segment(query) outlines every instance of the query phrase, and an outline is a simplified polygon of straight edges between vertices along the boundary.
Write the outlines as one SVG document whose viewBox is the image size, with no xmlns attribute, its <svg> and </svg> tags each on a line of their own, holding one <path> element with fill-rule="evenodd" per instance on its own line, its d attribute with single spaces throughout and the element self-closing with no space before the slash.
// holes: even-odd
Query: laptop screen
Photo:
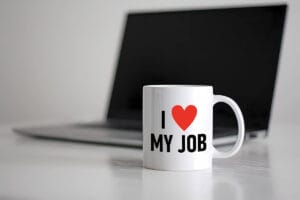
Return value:
<svg viewBox="0 0 300 200">
<path fill-rule="evenodd" d="M 271 6 L 215 9 L 184 11 L 141 13 L 132 13 L 128 14 L 117 68 L 108 113 L 107 120 L 132 120 L 142 122 L 142 86 L 149 84 L 204 84 L 214 86 L 214 94 L 222 94 L 233 98 L 239 105 L 244 115 L 247 130 L 259 130 L 268 128 L 271 107 L 278 62 L 285 15 L 286 5 Z M 225 105 L 215 105 L 214 112 L 214 126 L 236 127 L 234 113 Z"/>
</svg>

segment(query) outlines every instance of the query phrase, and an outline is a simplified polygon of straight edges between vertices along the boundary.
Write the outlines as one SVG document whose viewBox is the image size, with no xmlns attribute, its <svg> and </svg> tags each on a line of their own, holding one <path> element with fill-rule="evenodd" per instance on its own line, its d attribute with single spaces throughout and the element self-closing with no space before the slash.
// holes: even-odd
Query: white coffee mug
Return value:
<svg viewBox="0 0 300 200">
<path fill-rule="evenodd" d="M 227 158 L 236 154 L 241 148 L 244 138 L 245 127 L 243 116 L 240 109 L 236 103 L 228 97 L 220 95 L 213 95 L 213 86 L 195 85 L 149 85 L 143 87 L 143 166 L 146 168 L 161 170 L 198 170 L 212 168 L 212 158 Z M 213 136 L 213 106 L 218 102 L 223 102 L 229 105 L 233 110 L 237 119 L 238 131 L 237 140 L 232 149 L 226 152 L 222 152 L 216 149 L 212 144 Z"/>
</svg>

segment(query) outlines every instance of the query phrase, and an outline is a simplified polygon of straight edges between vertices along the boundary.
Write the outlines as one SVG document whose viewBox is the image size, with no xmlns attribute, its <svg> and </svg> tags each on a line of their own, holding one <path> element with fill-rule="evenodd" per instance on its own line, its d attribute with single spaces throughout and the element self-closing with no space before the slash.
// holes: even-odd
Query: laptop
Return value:
<svg viewBox="0 0 300 200">
<path fill-rule="evenodd" d="M 231 97 L 239 104 L 244 116 L 248 138 L 254 137 L 262 133 L 266 134 L 268 130 L 277 70 L 287 5 L 282 4 L 278 5 L 208 9 L 154 12 L 133 12 L 128 14 L 113 85 L 107 115 L 107 120 L 103 123 L 75 124 L 51 126 L 23 127 L 14 129 L 15 132 L 25 135 L 75 141 L 134 147 L 142 147 L 142 86 L 150 84 L 172 84 L 213 85 L 215 94 L 223 94 Z M 234 143 L 237 127 L 233 112 L 225 105 L 219 104 L 214 107 L 214 145 Z"/>
</svg>

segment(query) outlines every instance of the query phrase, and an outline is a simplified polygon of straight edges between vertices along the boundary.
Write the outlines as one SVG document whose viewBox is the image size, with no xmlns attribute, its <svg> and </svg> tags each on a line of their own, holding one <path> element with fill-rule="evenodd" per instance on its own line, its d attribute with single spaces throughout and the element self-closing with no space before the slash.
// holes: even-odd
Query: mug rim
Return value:
<svg viewBox="0 0 300 200">
<path fill-rule="evenodd" d="M 143 88 L 172 88 L 179 87 L 194 88 L 211 88 L 214 86 L 208 85 L 195 85 L 181 84 L 183 85 L 179 84 L 180 85 L 176 84 L 154 84 L 152 85 L 144 85 Z"/>
</svg>

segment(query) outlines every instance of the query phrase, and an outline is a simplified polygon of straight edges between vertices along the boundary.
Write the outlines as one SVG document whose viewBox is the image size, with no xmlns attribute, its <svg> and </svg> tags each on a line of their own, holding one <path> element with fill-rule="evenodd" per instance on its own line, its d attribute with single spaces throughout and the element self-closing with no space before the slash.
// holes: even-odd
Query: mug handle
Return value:
<svg viewBox="0 0 300 200">
<path fill-rule="evenodd" d="M 235 115 L 237 120 L 238 130 L 237 140 L 232 149 L 226 152 L 222 152 L 218 150 L 214 147 L 214 152 L 213 157 L 218 158 L 227 158 L 232 156 L 236 154 L 240 149 L 243 143 L 244 139 L 245 132 L 245 128 L 244 119 L 241 111 L 239 107 L 235 101 L 228 97 L 221 95 L 214 95 L 213 105 L 214 105 L 221 102 L 228 104 L 234 112 Z"/>
</svg>

